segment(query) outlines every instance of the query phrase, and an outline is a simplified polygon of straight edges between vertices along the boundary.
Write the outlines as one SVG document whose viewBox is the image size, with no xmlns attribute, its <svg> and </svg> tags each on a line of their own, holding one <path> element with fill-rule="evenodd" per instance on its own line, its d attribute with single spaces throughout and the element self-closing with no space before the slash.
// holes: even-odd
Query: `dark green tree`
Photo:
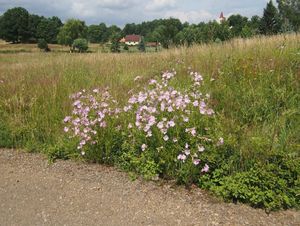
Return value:
<svg viewBox="0 0 300 226">
<path fill-rule="evenodd" d="M 273 0 L 270 0 L 267 4 L 266 8 L 264 10 L 263 16 L 261 20 L 260 26 L 260 30 L 261 34 L 268 35 L 276 34 L 280 32 L 282 22 L 277 9 L 274 5 L 272 1 Z"/>
<path fill-rule="evenodd" d="M 71 48 L 73 43 L 75 39 L 82 38 L 86 38 L 87 34 L 87 28 L 85 24 L 85 22 L 79 20 L 73 19 L 69 19 L 60 30 L 57 37 L 58 43 L 60 44 L 69 46 Z"/>
<path fill-rule="evenodd" d="M 101 34 L 102 36 L 101 32 L 100 27 L 99 25 L 90 25 L 88 28 L 88 40 L 92 43 L 100 43 L 101 41 Z"/>
<path fill-rule="evenodd" d="M 44 18 L 44 17 L 32 14 L 30 14 L 28 20 L 28 29 L 29 41 L 32 42 L 37 42 L 39 37 L 38 38 L 37 29 L 40 23 Z"/>
<path fill-rule="evenodd" d="M 44 39 L 49 43 L 57 43 L 57 36 L 60 30 L 60 29 L 63 25 L 61 21 L 58 17 L 53 17 L 51 18 L 46 18 L 42 19 L 37 28 L 37 36 L 40 38 Z"/>
<path fill-rule="evenodd" d="M 142 37 L 138 45 L 138 48 L 140 52 L 145 52 L 146 50 L 145 42 L 143 37 Z"/>
<path fill-rule="evenodd" d="M 240 36 L 243 38 L 248 38 L 252 37 L 255 33 L 254 32 L 249 25 L 245 25 L 242 29 Z"/>
<path fill-rule="evenodd" d="M 119 41 L 121 37 L 122 36 L 118 33 L 115 33 L 111 38 L 111 49 L 110 47 L 111 52 L 115 53 L 119 53 L 120 51 L 120 45 Z"/>
<path fill-rule="evenodd" d="M 291 24 L 295 32 L 300 30 L 300 1 L 298 0 L 277 0 L 279 11 L 286 25 L 287 24 Z"/>
<path fill-rule="evenodd" d="M 14 42 L 12 43 L 22 42 L 26 42 L 29 40 L 30 34 L 28 30 L 28 24 L 29 14 L 27 10 L 21 7 L 18 7 L 7 10 L 3 15 L 0 29 L 2 34 L 2 39 L 3 39 L 8 42 Z"/>
<path fill-rule="evenodd" d="M 124 35 L 137 34 L 137 27 L 135 23 L 130 23 L 132 24 L 126 24 L 124 28 L 123 29 L 123 33 Z"/>
<path fill-rule="evenodd" d="M 115 25 L 111 25 L 113 26 L 108 27 L 107 32 L 107 36 L 110 38 L 108 39 L 112 41 L 116 36 L 120 38 L 123 35 L 121 34 L 122 30 L 117 26 Z"/>
<path fill-rule="evenodd" d="M 3 32 L 2 28 L 3 24 L 2 26 L 3 20 L 3 15 L 1 15 L 0 18 L 0 39 L 3 39 Z"/>
<path fill-rule="evenodd" d="M 251 29 L 254 35 L 255 34 L 259 34 L 260 32 L 259 28 L 260 30 L 261 18 L 259 16 L 255 15 L 254 17 L 253 15 L 248 23 L 248 25 Z"/>
<path fill-rule="evenodd" d="M 154 40 L 152 41 L 160 42 L 164 48 L 168 48 L 169 44 L 169 41 L 166 34 L 167 32 L 166 26 L 162 25 L 159 26 L 153 31 L 151 35 Z"/>
<path fill-rule="evenodd" d="M 215 36 L 216 35 L 215 39 L 217 39 L 217 38 L 221 40 L 221 41 L 225 41 L 230 39 L 232 37 L 230 28 L 227 21 L 224 22 L 220 24 L 218 24 L 216 32 Z"/>
<path fill-rule="evenodd" d="M 241 14 L 235 14 L 237 15 L 232 15 L 227 19 L 228 23 L 231 28 L 231 33 L 232 31 L 233 36 L 241 36 L 241 34 L 243 27 L 247 24 L 248 20 L 248 18 L 240 15 Z"/>
<path fill-rule="evenodd" d="M 109 34 L 110 35 L 107 27 L 105 23 L 100 23 L 99 26 L 100 31 L 101 35 L 100 43 L 104 43 L 108 42 L 109 38 Z"/>
</svg>

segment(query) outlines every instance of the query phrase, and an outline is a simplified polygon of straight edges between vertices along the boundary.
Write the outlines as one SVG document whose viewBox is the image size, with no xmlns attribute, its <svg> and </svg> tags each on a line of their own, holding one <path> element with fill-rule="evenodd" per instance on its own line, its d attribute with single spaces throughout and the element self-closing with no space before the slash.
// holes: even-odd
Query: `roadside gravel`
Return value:
<svg viewBox="0 0 300 226">
<path fill-rule="evenodd" d="M 254 209 L 248 206 L 240 204 L 224 203 L 215 199 L 204 191 L 194 187 L 190 190 L 164 182 L 151 182 L 140 180 L 131 181 L 127 174 L 112 167 L 71 161 L 57 161 L 51 165 L 42 154 L 35 154 L 14 150 L 0 149 L 0 226 L 23 225 L 122 225 L 130 226 L 139 225 L 223 225 L 233 226 L 248 225 L 252 226 L 265 225 L 300 226 L 300 211 L 289 210 L 266 214 L 262 209 Z"/>
</svg>

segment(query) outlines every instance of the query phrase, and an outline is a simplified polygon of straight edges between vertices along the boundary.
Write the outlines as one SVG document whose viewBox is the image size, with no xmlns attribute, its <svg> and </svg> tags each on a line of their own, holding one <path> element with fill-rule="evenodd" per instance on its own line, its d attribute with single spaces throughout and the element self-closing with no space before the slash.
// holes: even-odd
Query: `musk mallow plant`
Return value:
<svg viewBox="0 0 300 226">
<path fill-rule="evenodd" d="M 80 150 L 82 155 L 91 150 L 91 146 L 104 143 L 102 139 L 117 139 L 121 141 L 116 148 L 121 152 L 127 152 L 128 151 L 121 142 L 126 143 L 131 145 L 136 157 L 143 156 L 151 154 L 151 161 L 153 161 L 161 168 L 160 172 L 170 170 L 178 171 L 188 165 L 188 169 L 192 169 L 200 175 L 209 171 L 209 166 L 201 157 L 203 153 L 209 151 L 213 148 L 217 148 L 224 143 L 223 138 L 214 136 L 212 127 L 215 113 L 213 109 L 209 107 L 210 99 L 210 95 L 201 93 L 201 86 L 204 81 L 203 77 L 197 72 L 189 72 L 188 77 L 190 81 L 189 85 L 184 89 L 177 89 L 172 86 L 171 82 L 176 76 L 176 71 L 165 71 L 159 79 L 151 79 L 147 85 L 140 91 L 131 95 L 128 100 L 125 106 L 121 106 L 110 94 L 108 89 L 103 90 L 95 89 L 90 92 L 83 90 L 71 96 L 73 103 L 73 109 L 72 114 L 64 119 L 65 125 L 64 131 L 69 134 L 70 138 L 76 137 L 79 140 L 77 149 Z M 114 136 L 106 137 L 98 134 L 107 134 L 111 132 L 115 133 Z M 176 172 L 164 172 L 167 174 L 176 174 Z M 139 78 L 134 80 L 139 83 Z"/>
</svg>

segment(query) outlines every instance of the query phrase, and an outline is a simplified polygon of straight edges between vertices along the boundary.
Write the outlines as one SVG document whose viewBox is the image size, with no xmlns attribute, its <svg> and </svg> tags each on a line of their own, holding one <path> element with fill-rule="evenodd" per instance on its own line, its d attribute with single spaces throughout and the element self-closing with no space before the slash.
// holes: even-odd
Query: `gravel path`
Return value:
<svg viewBox="0 0 300 226">
<path fill-rule="evenodd" d="M 232 226 L 237 225 L 248 225 L 252 226 L 259 225 L 294 225 L 300 225 L 300 212 L 291 210 L 267 214 L 262 210 L 254 209 L 244 205 L 227 204 L 216 200 L 200 189 L 194 188 L 189 191 L 183 188 L 168 183 L 156 182 L 148 182 L 140 180 L 131 181 L 127 174 L 110 167 L 80 163 L 72 161 L 58 161 L 50 165 L 43 155 L 25 153 L 17 150 L 0 150 L 0 225 L 8 226 L 13 225 L 96 225 L 124 225 L 128 226 L 141 225 L 224 225 Z"/>
</svg>

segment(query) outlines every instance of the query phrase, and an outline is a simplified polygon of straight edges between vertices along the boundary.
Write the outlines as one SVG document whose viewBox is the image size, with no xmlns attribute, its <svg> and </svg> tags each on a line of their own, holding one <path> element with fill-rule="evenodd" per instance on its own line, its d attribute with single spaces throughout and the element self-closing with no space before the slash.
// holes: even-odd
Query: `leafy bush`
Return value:
<svg viewBox="0 0 300 226">
<path fill-rule="evenodd" d="M 296 160 L 287 160 L 280 165 L 275 164 L 259 165 L 254 165 L 249 171 L 237 172 L 230 175 L 225 175 L 229 173 L 221 169 L 215 170 L 210 176 L 208 175 L 200 179 L 200 186 L 210 189 L 218 195 L 228 200 L 232 200 L 234 203 L 238 201 L 248 203 L 255 207 L 264 208 L 268 210 L 273 210 L 283 208 L 299 207 L 300 199 L 300 176 L 299 158 Z"/>
<path fill-rule="evenodd" d="M 47 43 L 45 39 L 39 39 L 38 42 L 38 48 L 46 52 L 50 51 L 50 50 Z"/>
<path fill-rule="evenodd" d="M 75 39 L 72 45 L 72 46 L 74 50 L 79 52 L 82 53 L 87 51 L 88 49 L 88 41 L 86 39 L 78 38 L 80 39 Z"/>
<path fill-rule="evenodd" d="M 127 51 L 129 50 L 129 47 L 126 43 L 123 48 L 126 52 Z"/>
</svg>

